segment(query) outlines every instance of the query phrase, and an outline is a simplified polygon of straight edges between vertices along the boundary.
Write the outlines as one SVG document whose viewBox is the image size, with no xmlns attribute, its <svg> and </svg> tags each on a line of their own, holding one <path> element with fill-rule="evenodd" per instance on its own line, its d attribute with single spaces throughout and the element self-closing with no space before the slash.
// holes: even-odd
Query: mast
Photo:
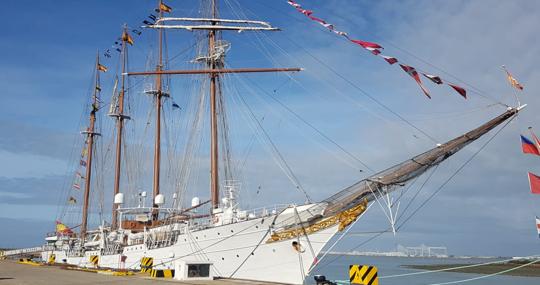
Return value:
<svg viewBox="0 0 540 285">
<path fill-rule="evenodd" d="M 219 76 L 218 73 L 213 72 L 209 74 L 210 78 L 210 111 L 211 121 L 210 119 L 211 127 L 211 157 L 210 161 L 211 179 L 211 194 L 212 208 L 214 209 L 219 207 L 219 186 L 218 179 L 219 181 L 218 164 L 218 142 L 217 125 L 216 102 L 216 82 Z M 215 44 L 216 30 L 208 30 L 208 53 L 209 59 L 208 64 L 210 69 L 216 69 L 215 48 Z M 215 0 L 211 0 L 211 12 L 213 20 L 217 18 L 217 8 Z M 216 25 L 216 21 L 212 21 L 211 25 Z"/>
<path fill-rule="evenodd" d="M 90 113 L 89 126 L 86 131 L 81 132 L 86 135 L 87 149 L 87 157 L 85 178 L 85 187 L 83 204 L 82 219 L 80 231 L 80 236 L 83 243 L 86 235 L 87 227 L 88 215 L 88 211 L 90 192 L 91 182 L 92 166 L 93 150 L 94 136 L 99 134 L 95 132 L 96 113 L 98 110 L 98 99 L 99 93 L 101 89 L 99 85 L 99 74 L 100 70 L 99 57 L 99 52 L 96 57 L 96 61 L 95 70 L 96 73 L 95 78 L 95 86 L 92 98 L 92 109 Z"/>
<path fill-rule="evenodd" d="M 125 35 L 127 35 L 127 27 L 128 26 L 124 25 L 122 35 L 122 64 L 121 85 L 121 89 L 118 98 L 117 106 L 115 106 L 115 112 L 111 113 L 110 116 L 116 117 L 116 127 L 117 131 L 116 144 L 115 169 L 114 192 L 113 196 L 112 213 L 112 224 L 111 226 L 112 230 L 116 229 L 118 222 L 117 213 L 117 209 L 118 205 L 114 203 L 114 197 L 120 192 L 119 187 L 120 187 L 122 150 L 123 136 L 124 119 L 129 118 L 123 114 L 124 108 L 125 86 L 127 58 L 127 43 Z"/>
<path fill-rule="evenodd" d="M 129 72 L 127 76 L 156 75 L 157 84 L 157 90 L 146 92 L 157 96 L 157 111 L 156 138 L 154 168 L 154 198 L 159 192 L 159 126 L 160 105 L 161 103 L 160 96 L 168 96 L 167 92 L 162 92 L 161 87 L 161 75 L 177 75 L 200 74 L 208 74 L 210 81 L 210 116 L 211 130 L 210 161 L 211 183 L 210 187 L 212 206 L 213 210 L 219 206 L 218 145 L 218 117 L 217 104 L 220 94 L 219 86 L 220 74 L 227 73 L 248 73 L 271 72 L 290 72 L 301 71 L 301 68 L 249 68 L 225 69 L 222 61 L 225 51 L 216 52 L 216 44 L 219 44 L 216 39 L 220 31 L 224 30 L 241 32 L 246 31 L 275 31 L 279 30 L 268 23 L 260 21 L 242 20 L 218 19 L 217 7 L 216 0 L 211 0 L 211 13 L 210 18 L 182 18 L 170 17 L 162 18 L 163 12 L 160 8 L 159 19 L 154 23 L 142 27 L 148 28 L 159 29 L 159 63 L 155 71 L 137 72 Z M 195 60 L 206 60 L 207 69 L 199 70 L 163 70 L 162 61 L 162 43 L 163 29 L 181 29 L 190 31 L 197 30 L 208 30 L 208 47 L 207 56 Z M 168 22 L 178 22 L 181 24 L 168 24 Z M 159 0 L 159 4 L 163 3 Z"/>
<path fill-rule="evenodd" d="M 152 204 L 154 202 L 156 197 L 160 192 L 160 171 L 161 149 L 160 141 L 161 135 L 161 101 L 163 95 L 162 88 L 162 75 L 157 73 L 156 78 L 156 89 L 153 93 L 156 99 L 156 118 L 155 137 L 154 154 L 153 177 L 153 197 Z M 163 67 L 163 54 L 162 50 L 163 36 L 163 29 L 158 29 L 158 61 L 156 67 L 156 71 L 161 71 Z M 163 14 L 162 8 L 162 0 L 158 0 L 158 18 L 162 18 Z M 158 211 L 152 215 L 152 220 L 157 220 L 158 216 L 157 217 Z M 157 206 L 153 204 L 155 207 Z"/>
</svg>

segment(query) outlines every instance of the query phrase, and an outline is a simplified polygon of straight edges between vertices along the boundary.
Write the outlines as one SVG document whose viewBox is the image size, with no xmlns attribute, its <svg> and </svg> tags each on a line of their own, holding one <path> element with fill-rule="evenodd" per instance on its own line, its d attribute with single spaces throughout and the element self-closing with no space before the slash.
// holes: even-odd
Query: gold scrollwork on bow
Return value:
<svg viewBox="0 0 540 285">
<path fill-rule="evenodd" d="M 363 213 L 367 207 L 368 201 L 364 200 L 358 205 L 352 208 L 348 209 L 328 218 L 306 227 L 297 226 L 296 228 L 275 232 L 271 236 L 266 242 L 268 243 L 280 241 L 294 238 L 300 236 L 305 235 L 309 235 L 313 233 L 317 232 L 335 225 L 339 223 L 338 231 L 342 231 L 343 230 L 357 219 L 357 217 Z"/>
</svg>

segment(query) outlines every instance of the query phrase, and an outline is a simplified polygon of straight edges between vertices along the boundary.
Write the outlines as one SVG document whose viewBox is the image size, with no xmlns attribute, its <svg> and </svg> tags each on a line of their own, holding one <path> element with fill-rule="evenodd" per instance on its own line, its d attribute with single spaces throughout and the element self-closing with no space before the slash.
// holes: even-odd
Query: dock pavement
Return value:
<svg viewBox="0 0 540 285">
<path fill-rule="evenodd" d="M 62 269 L 60 266 L 35 266 L 24 264 L 20 264 L 12 260 L 0 260 L 0 285 L 40 285 L 44 284 L 65 285 L 114 284 L 144 285 L 151 284 L 160 284 L 164 285 L 171 284 L 212 285 L 251 285 L 255 284 L 268 285 L 275 285 L 279 283 L 269 283 L 227 279 L 219 279 L 208 281 L 180 281 L 172 279 L 155 278 L 151 278 L 147 275 L 137 274 L 130 276 L 112 276 L 97 273 Z"/>
</svg>

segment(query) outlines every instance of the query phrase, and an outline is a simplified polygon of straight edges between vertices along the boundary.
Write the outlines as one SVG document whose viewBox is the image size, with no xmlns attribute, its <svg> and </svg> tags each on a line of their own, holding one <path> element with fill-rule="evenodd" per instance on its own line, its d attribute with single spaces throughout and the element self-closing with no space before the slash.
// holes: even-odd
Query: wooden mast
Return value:
<svg viewBox="0 0 540 285">
<path fill-rule="evenodd" d="M 219 195 L 218 150 L 217 118 L 216 109 L 216 84 L 219 74 L 214 72 L 209 74 L 210 78 L 210 105 L 211 121 L 210 119 L 211 127 L 211 157 L 210 161 L 211 179 L 211 194 L 212 208 L 214 209 L 219 207 Z M 209 59 L 208 64 L 210 69 L 216 69 L 215 49 L 216 31 L 214 30 L 209 30 L 208 35 L 209 40 L 208 43 L 208 53 Z M 211 11 L 213 20 L 217 18 L 217 9 L 215 0 L 211 0 Z M 216 22 L 212 22 L 212 25 L 216 25 Z"/>
<path fill-rule="evenodd" d="M 96 113 L 98 110 L 98 96 L 100 91 L 99 80 L 99 52 L 96 58 L 95 73 L 96 71 L 95 80 L 95 86 L 92 99 L 92 109 L 90 113 L 89 126 L 86 131 L 81 132 L 86 135 L 87 149 L 86 171 L 85 176 L 85 187 L 83 203 L 82 215 L 82 219 L 80 231 L 80 236 L 83 244 L 84 242 L 87 230 L 88 215 L 88 211 L 90 192 L 91 182 L 92 166 L 93 148 L 94 136 L 99 134 L 95 132 Z"/>
<path fill-rule="evenodd" d="M 117 106 L 115 106 L 115 113 L 109 115 L 116 117 L 117 122 L 116 123 L 117 134 L 116 141 L 115 173 L 113 201 L 112 218 L 112 224 L 111 226 L 112 230 L 116 229 L 118 225 L 117 210 L 118 205 L 114 203 L 114 197 L 120 192 L 119 187 L 120 187 L 121 171 L 122 146 L 123 140 L 123 133 L 124 121 L 127 117 L 123 115 L 124 107 L 125 85 L 126 70 L 127 60 L 127 38 L 124 36 L 128 33 L 126 25 L 124 25 L 122 35 L 122 64 L 121 85 L 121 89 L 119 93 L 118 98 Z"/>
<path fill-rule="evenodd" d="M 153 177 L 153 197 L 152 204 L 156 207 L 158 206 L 154 204 L 156 196 L 160 194 L 160 172 L 161 150 L 160 140 L 161 136 L 161 101 L 163 93 L 162 92 L 162 76 L 159 72 L 156 76 L 156 88 L 155 92 L 156 104 L 156 118 L 155 137 L 154 154 Z M 162 52 L 163 34 L 163 29 L 159 29 L 158 36 L 158 61 L 156 67 L 156 71 L 161 71 L 163 67 L 163 56 Z M 158 18 L 162 18 L 163 14 L 162 8 L 162 0 L 158 0 Z M 155 211 L 152 216 L 152 220 L 157 220 L 159 212 Z"/>
<path fill-rule="evenodd" d="M 131 76 L 156 75 L 158 90 L 148 92 L 157 95 L 157 113 L 156 138 L 154 168 L 154 199 L 159 192 L 159 116 L 160 112 L 161 96 L 169 96 L 161 91 L 161 75 L 166 75 L 208 74 L 210 78 L 210 96 L 211 150 L 210 159 L 211 183 L 210 187 L 211 193 L 212 209 L 219 208 L 218 146 L 217 113 L 216 96 L 220 96 L 219 88 L 219 75 L 225 73 L 247 73 L 270 72 L 290 72 L 301 71 L 301 68 L 251 68 L 225 69 L 222 63 L 221 64 L 216 54 L 216 35 L 218 30 L 235 30 L 242 31 L 244 27 L 212 27 L 222 22 L 217 17 L 217 7 L 216 0 L 211 0 L 211 16 L 212 18 L 211 27 L 204 27 L 194 26 L 193 29 L 195 28 L 208 30 L 208 52 L 207 63 L 208 69 L 202 70 L 163 70 L 161 65 L 162 59 L 162 38 L 163 28 L 169 28 L 165 25 L 150 25 L 146 27 L 159 29 L 159 55 L 160 61 L 155 71 L 141 72 L 131 72 L 126 75 Z M 188 28 L 171 26 L 173 28 L 193 30 Z M 160 19 L 163 11 L 159 9 Z M 154 215 L 154 220 L 158 217 Z M 161 5 L 161 0 L 158 1 Z"/>
</svg>

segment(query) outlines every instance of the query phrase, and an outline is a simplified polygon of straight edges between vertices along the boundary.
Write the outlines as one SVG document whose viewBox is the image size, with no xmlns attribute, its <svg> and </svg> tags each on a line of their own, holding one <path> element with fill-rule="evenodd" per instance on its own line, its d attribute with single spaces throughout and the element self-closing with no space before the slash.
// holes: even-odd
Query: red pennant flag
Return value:
<svg viewBox="0 0 540 285">
<path fill-rule="evenodd" d="M 466 99 L 467 98 L 466 95 L 466 90 L 463 88 L 459 86 L 451 84 L 447 84 L 450 86 L 462 96 Z"/>
<path fill-rule="evenodd" d="M 324 22 L 326 23 L 319 23 L 322 25 L 326 28 L 332 31 L 333 29 L 334 31 L 334 26 L 331 24 Z"/>
<path fill-rule="evenodd" d="M 312 16 L 308 16 L 310 19 L 318 22 L 322 24 L 326 24 L 327 23 L 323 20 L 319 18 Z"/>
<path fill-rule="evenodd" d="M 418 74 L 418 73 L 415 68 L 407 65 L 399 64 L 401 68 L 411 76 L 418 84 L 426 96 L 431 99 L 431 97 L 428 91 L 423 85 Z"/>
<path fill-rule="evenodd" d="M 540 177 L 530 172 L 528 172 L 528 175 L 531 192 L 534 194 L 540 194 Z"/>
<path fill-rule="evenodd" d="M 375 55 L 379 55 L 381 52 L 380 50 L 375 48 L 367 47 L 368 48 L 364 48 L 366 49 L 371 52 L 371 53 Z"/>
<path fill-rule="evenodd" d="M 311 16 L 309 15 L 313 14 L 313 11 L 304 9 L 298 9 L 298 11 L 307 16 Z"/>
<path fill-rule="evenodd" d="M 294 7 L 297 8 L 301 8 L 301 5 L 296 3 L 296 2 L 292 0 L 288 0 L 288 3 Z"/>
<path fill-rule="evenodd" d="M 443 82 L 441 78 L 439 76 L 427 74 L 426 73 L 422 73 L 423 75 L 424 76 L 429 79 L 436 84 L 442 84 Z"/>
<path fill-rule="evenodd" d="M 355 40 L 351 39 L 350 41 L 359 45 L 363 47 L 364 48 L 369 48 L 382 49 L 383 47 L 376 43 L 368 42 L 367 41 Z"/>
<path fill-rule="evenodd" d="M 398 62 L 397 58 L 389 56 L 381 55 L 381 57 L 391 65 L 396 63 Z"/>
</svg>

